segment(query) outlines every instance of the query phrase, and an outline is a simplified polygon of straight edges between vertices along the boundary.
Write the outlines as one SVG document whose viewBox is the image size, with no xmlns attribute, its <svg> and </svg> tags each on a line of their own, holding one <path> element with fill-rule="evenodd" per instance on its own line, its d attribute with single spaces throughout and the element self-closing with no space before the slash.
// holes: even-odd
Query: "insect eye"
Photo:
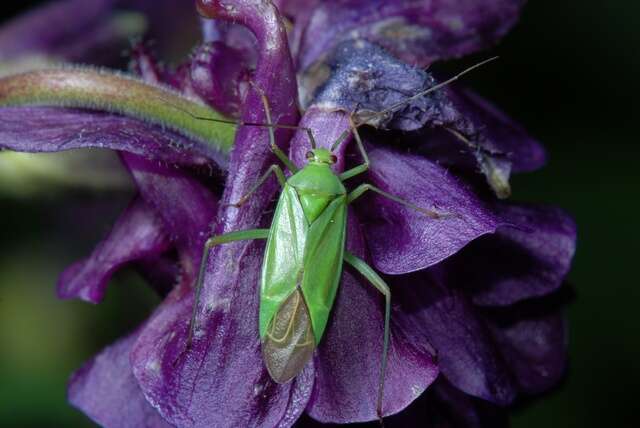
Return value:
<svg viewBox="0 0 640 428">
<path fill-rule="evenodd" d="M 305 156 L 306 156 L 306 159 L 310 160 L 314 158 L 315 156 L 313 152 L 312 151 L 308 151 Z"/>
<path fill-rule="evenodd" d="M 332 154 L 330 157 L 331 163 L 336 163 L 337 161 L 337 159 L 336 155 Z"/>
</svg>

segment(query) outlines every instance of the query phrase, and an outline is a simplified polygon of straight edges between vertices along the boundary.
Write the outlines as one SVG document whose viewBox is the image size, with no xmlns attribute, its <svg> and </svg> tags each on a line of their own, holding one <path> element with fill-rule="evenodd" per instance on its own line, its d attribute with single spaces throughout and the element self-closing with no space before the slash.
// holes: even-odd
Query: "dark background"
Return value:
<svg viewBox="0 0 640 428">
<path fill-rule="evenodd" d="M 578 249 L 570 278 L 577 295 L 569 310 L 571 362 L 567 380 L 550 396 L 516 412 L 513 420 L 515 428 L 538 427 L 640 427 L 637 405 L 637 389 L 640 385 L 640 348 L 638 326 L 640 291 L 636 275 L 639 235 L 637 221 L 640 150 L 636 133 L 640 35 L 639 26 L 640 3 L 633 1 L 538 1 L 530 1 L 519 24 L 499 47 L 476 58 L 498 53 L 502 59 L 465 79 L 469 84 L 518 120 L 547 147 L 550 161 L 544 170 L 513 178 L 514 199 L 559 205 L 574 215 L 579 227 Z M 157 301 L 133 273 L 118 274 L 104 304 L 95 307 L 79 302 L 55 300 L 54 289 L 57 274 L 71 261 L 87 253 L 95 242 L 109 230 L 110 223 L 128 199 L 121 193 L 66 192 L 62 194 L 42 194 L 29 198 L 0 195 L 0 426 L 93 426 L 85 417 L 66 404 L 65 387 L 68 376 L 81 363 L 145 318 Z M 2 18 L 6 20 L 30 2 L 14 2 L 14 9 L 3 5 Z M 85 211 L 79 219 L 78 209 Z"/>
</svg>

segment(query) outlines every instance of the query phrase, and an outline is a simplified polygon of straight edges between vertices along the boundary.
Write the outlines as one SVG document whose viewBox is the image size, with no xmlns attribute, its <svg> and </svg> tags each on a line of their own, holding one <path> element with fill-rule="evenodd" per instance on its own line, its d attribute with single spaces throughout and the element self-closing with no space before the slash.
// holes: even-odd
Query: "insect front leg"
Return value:
<svg viewBox="0 0 640 428">
<path fill-rule="evenodd" d="M 245 240 L 266 239 L 269 233 L 269 229 L 249 229 L 251 230 L 236 231 L 211 237 L 205 243 L 201 260 L 198 277 L 195 286 L 195 293 L 192 314 L 189 326 L 189 330 L 184 349 L 176 359 L 174 364 L 190 349 L 194 335 L 197 318 L 198 306 L 208 259 L 211 249 L 217 245 Z"/>
<path fill-rule="evenodd" d="M 247 193 L 240 198 L 237 202 L 228 204 L 231 206 L 238 207 L 243 205 L 248 199 L 267 179 L 272 173 L 275 174 L 281 186 L 284 187 L 286 182 L 286 178 L 283 171 L 277 164 L 272 164 L 268 169 L 258 180 Z"/>
<path fill-rule="evenodd" d="M 407 201 L 382 190 L 370 184 L 367 183 L 360 185 L 347 195 L 347 202 L 351 203 L 369 190 L 379 194 L 384 197 L 422 213 L 433 219 L 442 219 L 446 218 L 457 217 L 457 214 L 441 213 L 420 207 Z"/>
<path fill-rule="evenodd" d="M 383 344 L 383 349 L 379 382 L 378 399 L 377 397 L 376 411 L 381 424 L 383 415 L 382 410 L 385 374 L 386 374 L 387 358 L 390 339 L 390 323 L 391 301 L 391 292 L 388 286 L 382 278 L 363 260 L 345 250 L 344 257 L 344 261 L 356 269 L 362 275 L 379 291 L 384 295 L 385 301 L 384 335 Z"/>
</svg>

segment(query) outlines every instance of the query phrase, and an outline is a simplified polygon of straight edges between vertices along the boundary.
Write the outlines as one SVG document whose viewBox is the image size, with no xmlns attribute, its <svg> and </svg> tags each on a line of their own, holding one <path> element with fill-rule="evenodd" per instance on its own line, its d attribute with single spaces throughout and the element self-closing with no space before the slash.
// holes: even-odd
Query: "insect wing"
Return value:
<svg viewBox="0 0 640 428">
<path fill-rule="evenodd" d="M 262 349 L 264 361 L 269 373 L 273 380 L 279 383 L 287 382 L 300 373 L 313 354 L 315 347 L 315 342 L 308 309 L 300 289 L 295 289 L 284 302 L 270 321 L 266 334 L 262 341 Z"/>
<path fill-rule="evenodd" d="M 342 270 L 345 240 L 346 222 L 346 196 L 339 196 L 331 202 L 323 212 L 309 227 L 304 253 L 304 273 L 302 283 L 303 296 L 309 310 L 313 330 L 317 344 L 321 341 L 334 301 Z"/>
<path fill-rule="evenodd" d="M 262 270 L 260 311 L 259 322 L 261 339 L 266 336 L 267 329 L 271 321 L 285 301 L 298 286 L 301 280 L 303 265 L 304 249 L 308 227 L 306 219 L 295 189 L 289 185 L 285 185 L 277 205 L 266 247 Z"/>
</svg>

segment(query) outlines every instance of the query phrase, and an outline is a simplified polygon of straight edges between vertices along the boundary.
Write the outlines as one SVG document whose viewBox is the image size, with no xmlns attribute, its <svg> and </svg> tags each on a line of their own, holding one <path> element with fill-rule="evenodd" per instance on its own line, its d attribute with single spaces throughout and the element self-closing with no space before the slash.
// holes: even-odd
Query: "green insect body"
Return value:
<svg viewBox="0 0 640 428">
<path fill-rule="evenodd" d="M 339 178 L 332 172 L 326 150 L 316 149 L 317 155 L 325 155 L 321 159 L 313 160 L 285 183 L 275 212 L 266 247 L 262 270 L 259 325 L 265 363 L 273 379 L 280 383 L 288 381 L 300 372 L 321 340 L 333 303 L 341 276 L 345 243 L 347 192 Z"/>
<path fill-rule="evenodd" d="M 322 339 L 341 278 L 343 261 L 351 265 L 383 294 L 385 299 L 384 333 L 377 406 L 377 413 L 381 419 L 384 380 L 389 342 L 390 301 L 391 295 L 389 288 L 376 272 L 362 260 L 345 250 L 347 205 L 369 190 L 435 218 L 439 218 L 440 214 L 423 209 L 367 184 L 362 184 L 349 193 L 343 184 L 344 180 L 367 171 L 369 162 L 355 125 L 352 130 L 365 163 L 337 175 L 330 167 L 337 160 L 330 150 L 316 148 L 312 134 L 307 130 L 313 149 L 307 153 L 307 164 L 299 171 L 292 162 L 274 143 L 273 128 L 278 125 L 269 125 L 271 145 L 274 152 L 293 174 L 288 180 L 278 165 L 272 165 L 247 194 L 234 205 L 239 207 L 273 172 L 283 186 L 270 229 L 255 229 L 232 232 L 210 238 L 206 243 L 196 287 L 196 297 L 187 346 L 191 343 L 197 312 L 197 303 L 202 285 L 209 251 L 213 246 L 241 240 L 267 239 L 262 269 L 259 317 L 259 329 L 265 366 L 273 380 L 279 383 L 288 382 L 302 371 Z M 333 145 L 332 150 L 345 139 L 348 133 L 344 133 Z M 264 100 L 269 122 L 268 103 Z"/>
</svg>

